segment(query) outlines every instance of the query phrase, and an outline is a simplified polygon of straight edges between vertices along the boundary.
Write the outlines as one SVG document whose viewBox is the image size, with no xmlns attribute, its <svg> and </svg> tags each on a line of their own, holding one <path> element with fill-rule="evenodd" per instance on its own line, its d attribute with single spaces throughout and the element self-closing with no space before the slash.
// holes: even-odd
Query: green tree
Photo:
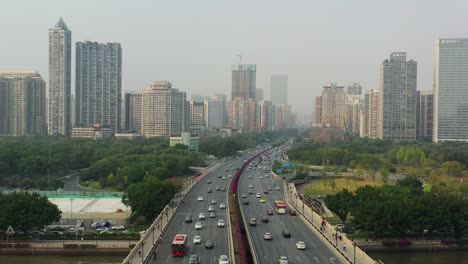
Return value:
<svg viewBox="0 0 468 264">
<path fill-rule="evenodd" d="M 140 215 L 144 216 L 147 222 L 151 222 L 161 211 L 176 193 L 176 189 L 174 185 L 167 180 L 163 181 L 150 177 L 149 177 L 143 182 L 137 183 L 129 185 L 127 192 L 125 192 L 122 198 L 122 202 L 126 205 L 131 207 L 132 211 L 136 211 Z"/>
<path fill-rule="evenodd" d="M 49 202 L 47 198 L 39 195 L 36 193 L 12 193 L 10 194 L 0 194 L 0 229 L 5 230 L 10 225 L 20 229 L 26 233 L 35 228 L 43 228 L 44 225 L 48 225 L 59 220 L 61 216 L 61 212 L 56 205 Z"/>
<path fill-rule="evenodd" d="M 463 171 L 465 167 L 463 164 L 457 161 L 447 161 L 443 163 L 442 164 L 441 166 L 445 173 L 450 176 L 461 176 Z"/>
<path fill-rule="evenodd" d="M 337 214 L 338 218 L 339 217 L 343 224 L 345 223 L 352 206 L 354 197 L 352 193 L 348 190 L 344 189 L 340 191 L 333 195 L 327 195 L 325 198 L 325 202 L 328 208 L 332 211 Z"/>
<path fill-rule="evenodd" d="M 382 175 L 382 180 L 386 185 L 388 180 L 389 174 L 389 172 L 387 168 L 382 168 L 379 170 L 381 177 Z"/>
</svg>

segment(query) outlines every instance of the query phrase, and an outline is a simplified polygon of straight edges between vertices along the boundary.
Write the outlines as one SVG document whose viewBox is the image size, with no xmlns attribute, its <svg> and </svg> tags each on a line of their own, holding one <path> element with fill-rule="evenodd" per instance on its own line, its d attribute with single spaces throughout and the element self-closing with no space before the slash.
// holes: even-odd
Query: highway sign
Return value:
<svg viewBox="0 0 468 264">
<path fill-rule="evenodd" d="M 283 163 L 282 166 L 282 168 L 295 168 L 295 164 L 291 163 Z"/>
<path fill-rule="evenodd" d="M 276 169 L 276 173 L 282 173 L 282 169 Z"/>
</svg>

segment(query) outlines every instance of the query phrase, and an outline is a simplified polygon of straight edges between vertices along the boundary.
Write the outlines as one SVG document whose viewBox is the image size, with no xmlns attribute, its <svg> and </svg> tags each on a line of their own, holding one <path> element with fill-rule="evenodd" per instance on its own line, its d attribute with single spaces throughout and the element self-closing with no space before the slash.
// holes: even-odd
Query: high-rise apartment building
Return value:
<svg viewBox="0 0 468 264">
<path fill-rule="evenodd" d="M 204 131 L 206 130 L 205 111 L 205 105 L 203 101 L 201 102 L 190 101 L 188 104 L 189 112 L 189 122 L 190 130 L 191 134 L 195 135 L 199 135 Z"/>
<path fill-rule="evenodd" d="M 433 130 L 433 91 L 417 91 L 417 102 L 416 133 L 418 138 L 426 138 L 432 140 Z"/>
<path fill-rule="evenodd" d="M 446 141 L 468 141 L 468 38 L 457 38 L 455 39 L 440 39 L 436 41 L 435 58 L 434 87 L 433 142 Z"/>
<path fill-rule="evenodd" d="M 125 127 L 124 125 L 125 130 L 142 134 L 141 124 L 142 122 L 142 106 L 143 92 L 131 92 L 129 93 L 125 93 Z"/>
<path fill-rule="evenodd" d="M 75 122 L 75 127 L 90 127 L 96 125 L 106 128 L 110 128 L 113 134 L 120 132 L 121 115 L 122 71 L 122 51 L 120 43 L 101 43 L 86 41 L 86 42 L 76 42 L 76 72 L 75 93 L 76 99 Z"/>
<path fill-rule="evenodd" d="M 368 92 L 368 100 L 366 100 L 367 105 L 366 106 L 367 116 L 368 114 L 367 121 L 367 137 L 374 139 L 383 139 L 383 121 L 384 123 L 383 116 L 383 91 L 381 90 L 373 89 Z"/>
<path fill-rule="evenodd" d="M 274 130 L 289 128 L 291 127 L 291 106 L 286 104 L 276 104 L 275 106 L 274 104 L 273 122 L 273 126 Z"/>
<path fill-rule="evenodd" d="M 347 95 L 355 95 L 359 96 L 362 95 L 362 88 L 360 84 L 358 83 L 350 83 L 347 87 Z"/>
<path fill-rule="evenodd" d="M 150 88 L 143 91 L 142 106 L 142 134 L 147 137 L 160 136 L 177 136 L 188 129 L 186 121 L 188 119 L 186 116 L 187 111 L 186 110 L 187 105 L 186 100 L 186 93 L 172 87 L 172 83 L 165 81 L 157 81 L 152 84 Z"/>
<path fill-rule="evenodd" d="M 406 61 L 406 52 L 396 52 L 390 54 L 390 58 L 384 61 L 381 66 L 380 81 L 380 88 L 383 92 L 383 139 L 396 141 L 411 140 L 415 140 L 416 136 L 416 97 L 417 75 L 417 62 L 413 60 Z"/>
<path fill-rule="evenodd" d="M 246 101 L 249 99 L 255 100 L 256 84 L 256 65 L 252 64 L 237 64 L 232 66 L 232 93 L 231 100 L 234 100 L 236 98 L 242 98 L 240 99 Z"/>
<path fill-rule="evenodd" d="M 351 134 L 359 134 L 360 124 L 360 112 L 362 107 L 361 106 L 362 104 L 360 96 L 354 95 L 348 95 L 346 98 L 346 112 L 345 123 L 346 121 L 345 127 L 347 132 Z"/>
<path fill-rule="evenodd" d="M 258 123 L 257 126 L 260 131 L 271 131 L 273 127 L 274 119 L 272 102 L 263 100 L 258 103 L 258 106 L 257 111 L 258 115 L 257 119 Z"/>
<path fill-rule="evenodd" d="M 0 72 L 0 135 L 11 136 L 42 135 L 46 133 L 46 86 L 45 82 L 39 74 L 35 72 Z"/>
<path fill-rule="evenodd" d="M 346 99 L 344 88 L 343 86 L 339 86 L 335 83 L 331 83 L 330 85 L 323 87 L 321 99 L 321 122 L 326 125 L 331 127 L 338 128 L 344 128 L 344 123 L 346 112 L 345 101 L 345 97 Z"/>
<path fill-rule="evenodd" d="M 60 135 L 71 136 L 71 32 L 61 17 L 53 28 L 49 29 L 49 64 L 48 115 L 48 133 L 51 135 Z"/>
<path fill-rule="evenodd" d="M 272 104 L 281 104 L 285 105 L 288 104 L 288 75 L 272 75 L 271 77 L 271 81 L 270 85 L 271 85 L 270 95 Z"/>
<path fill-rule="evenodd" d="M 315 96 L 315 124 L 321 124 L 322 122 L 322 109 L 321 111 L 322 103 L 322 97 L 320 96 Z"/>
<path fill-rule="evenodd" d="M 369 137 L 369 130 L 368 132 L 369 126 L 369 113 L 368 108 L 369 110 L 370 95 L 370 91 L 369 91 L 365 93 L 364 98 L 364 105 L 360 112 L 360 127 L 359 136 L 362 137 Z"/>
<path fill-rule="evenodd" d="M 227 107 L 226 100 L 224 95 L 217 95 L 205 100 L 204 103 L 205 113 L 205 117 L 206 127 L 209 129 L 218 129 L 222 128 L 226 125 L 227 121 Z"/>
<path fill-rule="evenodd" d="M 255 94 L 255 99 L 256 103 L 260 102 L 260 101 L 264 100 L 264 90 L 259 88 L 257 88 Z"/>
<path fill-rule="evenodd" d="M 255 128 L 255 103 L 254 99 L 243 100 L 240 98 L 235 98 L 227 104 L 229 119 L 229 127 L 241 130 L 245 132 L 254 132 Z"/>
</svg>

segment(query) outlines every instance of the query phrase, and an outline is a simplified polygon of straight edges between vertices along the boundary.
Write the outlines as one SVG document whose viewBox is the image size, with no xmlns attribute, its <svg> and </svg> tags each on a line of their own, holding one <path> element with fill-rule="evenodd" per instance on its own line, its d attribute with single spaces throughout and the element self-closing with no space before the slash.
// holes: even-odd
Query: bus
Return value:
<svg viewBox="0 0 468 264">
<path fill-rule="evenodd" d="M 284 202 L 279 200 L 278 200 L 274 202 L 275 204 L 275 208 L 277 213 L 280 214 L 285 214 L 286 212 L 286 206 Z"/>
<path fill-rule="evenodd" d="M 171 249 L 172 251 L 172 256 L 184 256 L 186 252 L 186 243 L 187 235 L 185 234 L 177 234 L 174 239 L 172 243 Z"/>
</svg>

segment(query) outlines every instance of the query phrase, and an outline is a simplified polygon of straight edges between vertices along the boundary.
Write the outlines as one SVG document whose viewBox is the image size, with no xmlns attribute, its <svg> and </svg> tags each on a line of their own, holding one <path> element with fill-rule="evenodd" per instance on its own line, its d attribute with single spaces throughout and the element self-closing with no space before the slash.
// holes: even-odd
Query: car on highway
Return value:
<svg viewBox="0 0 468 264">
<path fill-rule="evenodd" d="M 276 185 L 275 190 L 280 190 L 280 188 L 281 187 L 277 186 Z"/>
<path fill-rule="evenodd" d="M 228 178 L 232 178 L 232 175 L 230 174 L 229 173 Z"/>
<path fill-rule="evenodd" d="M 289 264 L 289 262 L 288 257 L 284 256 L 280 256 L 278 260 L 278 263 L 281 264 Z"/>
<path fill-rule="evenodd" d="M 210 212 L 209 217 L 211 218 L 215 218 L 216 216 L 215 212 L 211 211 L 213 212 Z"/>
<path fill-rule="evenodd" d="M 189 257 L 188 264 L 197 264 L 201 263 L 199 261 L 199 257 L 196 255 L 192 255 Z"/>
<path fill-rule="evenodd" d="M 263 176 L 260 176 L 259 179 L 263 179 Z"/>
<path fill-rule="evenodd" d="M 283 237 L 287 238 L 291 237 L 291 235 L 290 231 L 286 230 L 283 230 L 282 233 Z"/>
<path fill-rule="evenodd" d="M 290 215 L 292 216 L 296 216 L 296 214 L 297 214 L 295 210 L 290 210 Z"/>
<path fill-rule="evenodd" d="M 271 233 L 267 232 L 265 232 L 263 236 L 264 240 L 272 240 L 272 236 Z"/>
<path fill-rule="evenodd" d="M 244 205 L 249 205 L 249 200 L 248 199 L 244 199 L 243 202 Z"/>
<path fill-rule="evenodd" d="M 212 205 L 210 205 L 208 209 L 208 212 L 213 212 L 214 210 L 214 206 Z"/>
<path fill-rule="evenodd" d="M 251 217 L 249 220 L 249 225 L 252 226 L 256 226 L 256 218 L 255 217 Z"/>
<path fill-rule="evenodd" d="M 248 177 L 250 180 L 252 178 L 250 174 Z"/>
<path fill-rule="evenodd" d="M 201 244 L 201 236 L 194 236 L 193 243 L 196 244 Z"/>
<path fill-rule="evenodd" d="M 209 180 L 208 179 L 207 184 L 211 184 L 211 181 Z"/>
<path fill-rule="evenodd" d="M 225 172 L 228 172 L 229 170 L 230 169 L 225 169 Z"/>
<path fill-rule="evenodd" d="M 185 219 L 185 223 L 192 223 L 192 216 L 186 216 Z"/>
<path fill-rule="evenodd" d="M 197 230 L 201 230 L 202 228 L 202 223 L 200 222 L 196 222 L 195 225 L 195 229 Z"/>
<path fill-rule="evenodd" d="M 268 190 L 264 190 L 264 194 L 268 194 Z"/>
<path fill-rule="evenodd" d="M 216 191 L 220 191 L 221 190 L 220 186 L 216 186 Z"/>
<path fill-rule="evenodd" d="M 220 190 L 224 192 L 226 191 L 226 188 L 224 187 Z"/>
<path fill-rule="evenodd" d="M 259 202 L 262 203 L 266 203 L 266 200 L 264 199 L 260 199 Z"/>
<path fill-rule="evenodd" d="M 220 227 L 224 227 L 225 225 L 225 221 L 221 219 L 219 219 L 217 223 L 217 226 Z"/>
<path fill-rule="evenodd" d="M 306 245 L 304 241 L 297 241 L 296 244 L 296 248 L 300 250 L 304 250 L 306 249 Z"/>
<path fill-rule="evenodd" d="M 226 177 L 224 176 L 223 175 L 222 180 L 226 180 Z"/>
<path fill-rule="evenodd" d="M 242 193 L 241 197 L 244 198 L 248 197 L 247 196 L 247 194 L 246 193 Z"/>
<path fill-rule="evenodd" d="M 268 223 L 269 221 L 268 217 L 266 216 L 262 216 L 262 220 L 260 220 L 264 223 Z"/>
<path fill-rule="evenodd" d="M 210 187 L 207 191 L 207 193 L 212 193 L 212 189 Z"/>
<path fill-rule="evenodd" d="M 199 213 L 198 219 L 201 220 L 207 219 L 206 218 L 206 217 L 204 213 Z"/>
<path fill-rule="evenodd" d="M 121 225 L 114 225 L 116 226 L 112 226 L 111 229 L 112 230 L 125 230 L 125 226 Z"/>
<path fill-rule="evenodd" d="M 269 209 L 267 209 L 266 213 L 267 211 L 267 215 L 273 215 L 273 210 Z"/>
<path fill-rule="evenodd" d="M 201 196 L 200 196 L 196 199 L 199 201 L 203 201 L 205 199 Z"/>
<path fill-rule="evenodd" d="M 261 194 L 259 193 L 257 193 L 256 196 L 257 198 L 261 198 Z"/>
<path fill-rule="evenodd" d="M 209 249 L 213 249 L 214 248 L 214 244 L 213 240 L 206 240 L 205 244 L 205 248 Z"/>
<path fill-rule="evenodd" d="M 253 194 L 253 190 L 251 189 L 249 189 L 248 193 L 251 194 Z"/>
<path fill-rule="evenodd" d="M 268 191 L 271 191 L 272 189 L 271 185 L 270 187 L 269 185 L 267 188 Z"/>
<path fill-rule="evenodd" d="M 218 264 L 229 264 L 229 260 L 227 256 L 228 255 L 221 255 L 219 258 Z"/>
<path fill-rule="evenodd" d="M 211 201 L 211 204 L 217 204 L 217 200 L 213 198 Z"/>
<path fill-rule="evenodd" d="M 220 203 L 219 206 L 220 209 L 225 209 L 226 207 L 227 206 L 223 203 Z"/>
<path fill-rule="evenodd" d="M 254 187 L 251 185 L 249 185 L 248 188 L 251 189 Z"/>
</svg>

